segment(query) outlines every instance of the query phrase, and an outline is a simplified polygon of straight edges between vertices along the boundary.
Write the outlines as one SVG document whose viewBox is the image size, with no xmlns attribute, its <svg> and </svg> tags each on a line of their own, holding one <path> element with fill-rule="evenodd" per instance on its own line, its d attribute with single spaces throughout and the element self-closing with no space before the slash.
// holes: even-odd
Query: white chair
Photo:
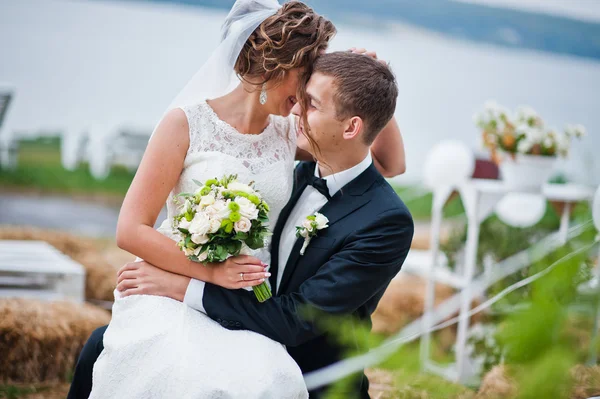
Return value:
<svg viewBox="0 0 600 399">
<path fill-rule="evenodd" d="M 9 130 L 6 123 L 9 108 L 14 98 L 14 89 L 9 85 L 0 83 L 0 167 L 5 168 L 12 168 L 16 167 L 17 162 L 18 144 Z"/>
<path fill-rule="evenodd" d="M 87 133 L 81 131 L 77 132 L 63 132 L 61 139 L 61 161 L 63 168 L 72 171 L 76 170 L 80 164 L 85 158 L 85 153 L 89 139 Z"/>
<path fill-rule="evenodd" d="M 108 176 L 113 165 L 122 165 L 131 171 L 135 171 L 140 163 L 147 145 L 152 130 L 137 127 L 125 126 L 119 126 L 119 127 L 107 130 L 112 133 L 105 134 L 106 130 L 97 127 L 91 130 L 88 142 L 87 157 L 89 162 L 91 174 L 97 179 L 104 179 Z"/>
</svg>

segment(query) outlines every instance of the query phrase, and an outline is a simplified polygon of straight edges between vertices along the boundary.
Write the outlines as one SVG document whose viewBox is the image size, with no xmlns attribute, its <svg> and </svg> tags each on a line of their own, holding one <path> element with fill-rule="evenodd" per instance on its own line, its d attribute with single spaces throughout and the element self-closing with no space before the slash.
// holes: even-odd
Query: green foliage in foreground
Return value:
<svg viewBox="0 0 600 399">
<path fill-rule="evenodd" d="M 529 267 L 523 278 L 548 269 L 548 273 L 527 287 L 528 295 L 520 295 L 522 307 L 515 308 L 509 313 L 497 313 L 492 317 L 498 328 L 496 339 L 503 355 L 503 362 L 518 388 L 517 399 L 552 398 L 569 398 L 574 384 L 570 371 L 574 366 L 585 362 L 591 342 L 581 339 L 581 330 L 573 329 L 574 305 L 582 301 L 577 287 L 588 278 L 589 259 L 594 256 L 599 243 L 594 243 L 595 233 L 592 225 L 565 246 L 559 248 Z M 473 391 L 466 388 L 420 372 L 418 343 L 411 343 L 400 348 L 377 367 L 392 371 L 395 377 L 394 398 L 468 398 Z M 381 345 L 384 339 L 370 334 L 368 326 L 361 325 L 355 320 L 321 317 L 321 327 L 335 334 L 340 342 L 355 349 L 348 352 L 349 357 Z M 336 384 L 329 394 L 329 399 L 350 398 L 348 391 L 349 378 Z M 417 396 L 423 390 L 428 396 Z M 514 281 L 505 282 L 504 288 Z M 406 393 L 414 389 L 414 395 Z M 585 317 L 591 318 L 592 313 Z"/>
</svg>

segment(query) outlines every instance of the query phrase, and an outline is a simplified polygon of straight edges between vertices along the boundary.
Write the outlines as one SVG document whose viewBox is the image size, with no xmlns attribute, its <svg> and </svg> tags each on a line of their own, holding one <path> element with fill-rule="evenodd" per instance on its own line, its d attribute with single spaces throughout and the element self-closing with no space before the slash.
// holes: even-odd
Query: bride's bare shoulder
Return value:
<svg viewBox="0 0 600 399">
<path fill-rule="evenodd" d="M 153 136 L 164 136 L 168 135 L 171 139 L 180 140 L 189 140 L 189 124 L 187 116 L 183 109 L 179 108 L 175 108 L 168 111 L 163 117 L 156 128 Z"/>
</svg>

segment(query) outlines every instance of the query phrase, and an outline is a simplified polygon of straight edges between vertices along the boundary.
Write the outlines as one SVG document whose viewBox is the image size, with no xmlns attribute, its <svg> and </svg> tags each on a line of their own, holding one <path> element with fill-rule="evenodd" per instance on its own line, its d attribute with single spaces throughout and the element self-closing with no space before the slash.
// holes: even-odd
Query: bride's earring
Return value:
<svg viewBox="0 0 600 399">
<path fill-rule="evenodd" d="M 262 88 L 259 99 L 260 104 L 263 105 L 267 102 L 266 81 L 262 87 Z"/>
</svg>

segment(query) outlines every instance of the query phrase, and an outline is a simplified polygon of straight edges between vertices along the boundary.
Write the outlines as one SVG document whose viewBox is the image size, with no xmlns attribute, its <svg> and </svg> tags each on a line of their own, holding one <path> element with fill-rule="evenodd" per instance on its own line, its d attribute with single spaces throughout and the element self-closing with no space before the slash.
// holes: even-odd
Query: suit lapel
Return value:
<svg viewBox="0 0 600 399">
<path fill-rule="evenodd" d="M 318 212 L 326 216 L 329 220 L 328 226 L 331 226 L 340 220 L 367 204 L 371 199 L 367 192 L 372 185 L 378 178 L 382 178 L 372 164 L 368 169 L 335 194 Z M 303 244 L 304 238 L 298 238 L 296 241 L 286 264 L 280 287 L 278 287 L 278 292 L 283 292 L 287 287 L 299 260 L 300 256 L 300 250 Z"/>
<path fill-rule="evenodd" d="M 271 245 L 271 265 L 270 270 L 271 276 L 269 280 L 274 292 L 278 292 L 276 287 L 279 264 L 279 249 L 281 234 L 289 216 L 299 199 L 307 185 L 304 173 L 309 173 L 312 164 L 312 173 L 314 173 L 314 163 L 302 163 L 295 169 L 294 182 L 294 186 L 290 200 L 282 210 L 279 216 L 273 233 L 273 237 Z"/>
</svg>

